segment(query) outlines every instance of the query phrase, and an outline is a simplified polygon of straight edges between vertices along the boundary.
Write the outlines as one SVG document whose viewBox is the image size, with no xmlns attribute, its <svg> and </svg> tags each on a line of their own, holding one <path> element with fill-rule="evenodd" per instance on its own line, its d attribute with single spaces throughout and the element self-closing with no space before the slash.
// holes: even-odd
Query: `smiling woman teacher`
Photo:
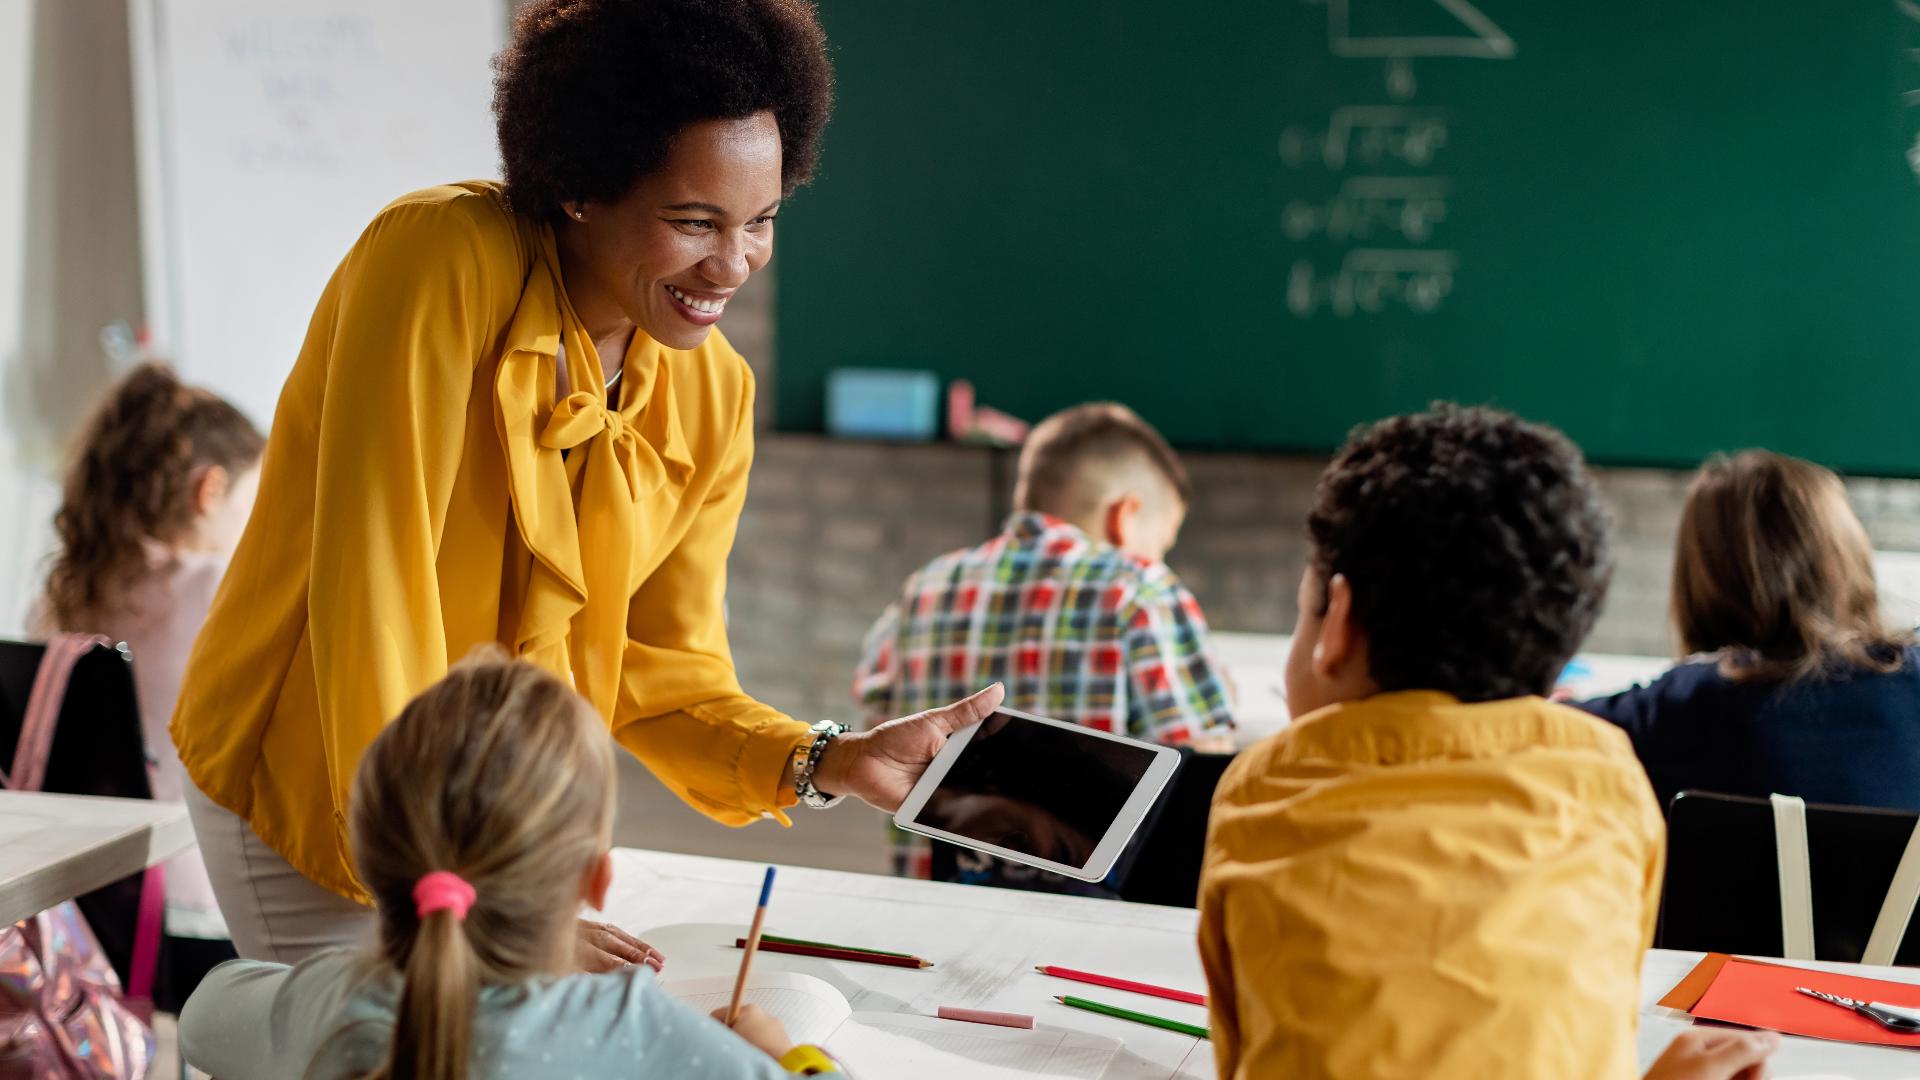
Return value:
<svg viewBox="0 0 1920 1080">
<path fill-rule="evenodd" d="M 404 196 L 381 212 L 349 251 L 323 295 L 280 400 L 264 459 L 259 501 L 193 654 L 171 732 L 196 788 L 188 798 L 219 901 L 243 956 L 287 961 L 364 937 L 371 918 L 345 852 L 344 811 L 359 757 L 388 719 L 474 646 L 492 641 L 573 681 L 623 744 L 689 804 L 731 825 L 840 793 L 895 807 L 950 732 L 985 715 L 999 691 L 857 735 L 799 722 L 743 694 L 732 666 L 723 619 L 725 571 L 752 460 L 752 379 L 744 361 L 713 328 L 730 297 L 769 259 L 780 201 L 811 174 L 831 100 L 824 35 L 805 0 L 539 0 L 521 10 L 512 43 L 499 59 L 495 105 L 506 183 L 455 183 Z M 588 968 L 649 959 L 647 947 L 617 930 L 583 921 L 578 957 Z M 484 868 L 445 867 L 485 890 Z"/>
</svg>

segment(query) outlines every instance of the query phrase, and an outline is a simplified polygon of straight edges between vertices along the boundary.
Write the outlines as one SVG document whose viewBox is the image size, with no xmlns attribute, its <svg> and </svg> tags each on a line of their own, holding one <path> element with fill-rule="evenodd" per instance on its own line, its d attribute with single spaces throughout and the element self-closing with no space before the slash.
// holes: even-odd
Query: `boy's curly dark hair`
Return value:
<svg viewBox="0 0 1920 1080">
<path fill-rule="evenodd" d="M 788 193 L 811 177 L 831 105 L 832 77 L 824 34 L 809 0 L 534 0 L 516 16 L 512 42 L 495 60 L 494 110 L 509 202 L 521 214 L 556 216 L 565 200 L 613 200 L 664 164 L 672 138 L 688 125 L 705 120 L 742 118 L 771 110 L 778 124 L 783 152 L 783 192 Z"/>
<path fill-rule="evenodd" d="M 1609 517 L 1578 448 L 1559 431 L 1497 410 L 1440 404 L 1420 414 L 1396 417 L 1356 429 L 1319 482 L 1308 523 L 1312 571 L 1323 581 L 1342 574 L 1352 588 L 1354 620 L 1367 641 L 1371 676 L 1383 690 L 1440 689 L 1468 702 L 1547 693 L 1590 630 L 1600 611 L 1613 568 L 1608 551 Z"/>
</svg>

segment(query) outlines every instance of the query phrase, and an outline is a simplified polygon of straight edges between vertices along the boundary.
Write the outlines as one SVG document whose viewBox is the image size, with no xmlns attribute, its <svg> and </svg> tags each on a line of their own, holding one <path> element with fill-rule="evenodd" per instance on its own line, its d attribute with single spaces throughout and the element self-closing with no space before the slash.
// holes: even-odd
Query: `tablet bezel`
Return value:
<svg viewBox="0 0 1920 1080">
<path fill-rule="evenodd" d="M 1083 737 L 1127 743 L 1152 752 L 1154 756 L 1127 799 L 1095 847 L 1084 869 L 1001 847 L 918 822 L 916 817 L 984 724 L 983 720 L 952 734 L 896 812 L 893 821 L 901 829 L 980 851 L 1006 860 L 1043 869 L 1081 881 L 1098 882 L 1106 878 L 1177 770 L 1180 758 L 1178 749 L 1003 707 L 994 713 L 1065 729 Z"/>
</svg>

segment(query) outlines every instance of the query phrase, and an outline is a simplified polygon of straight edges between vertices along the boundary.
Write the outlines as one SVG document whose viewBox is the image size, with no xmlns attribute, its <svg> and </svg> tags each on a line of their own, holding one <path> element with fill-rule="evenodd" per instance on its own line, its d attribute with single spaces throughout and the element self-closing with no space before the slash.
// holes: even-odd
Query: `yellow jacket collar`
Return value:
<svg viewBox="0 0 1920 1080">
<path fill-rule="evenodd" d="M 1277 756 L 1285 761 L 1330 760 L 1353 764 L 1398 765 L 1445 759 L 1476 758 L 1508 753 L 1534 746 L 1581 747 L 1612 751 L 1624 740 L 1605 723 L 1577 709 L 1531 696 L 1468 703 L 1440 690 L 1395 691 L 1328 706 L 1297 718 L 1287 730 Z"/>
</svg>

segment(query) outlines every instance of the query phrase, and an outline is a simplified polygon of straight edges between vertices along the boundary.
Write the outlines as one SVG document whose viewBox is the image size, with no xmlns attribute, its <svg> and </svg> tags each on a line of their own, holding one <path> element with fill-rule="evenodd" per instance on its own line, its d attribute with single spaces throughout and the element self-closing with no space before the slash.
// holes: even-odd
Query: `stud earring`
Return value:
<svg viewBox="0 0 1920 1080">
<path fill-rule="evenodd" d="M 578 221 L 584 221 L 584 211 L 575 209 L 571 215 Z"/>
</svg>

